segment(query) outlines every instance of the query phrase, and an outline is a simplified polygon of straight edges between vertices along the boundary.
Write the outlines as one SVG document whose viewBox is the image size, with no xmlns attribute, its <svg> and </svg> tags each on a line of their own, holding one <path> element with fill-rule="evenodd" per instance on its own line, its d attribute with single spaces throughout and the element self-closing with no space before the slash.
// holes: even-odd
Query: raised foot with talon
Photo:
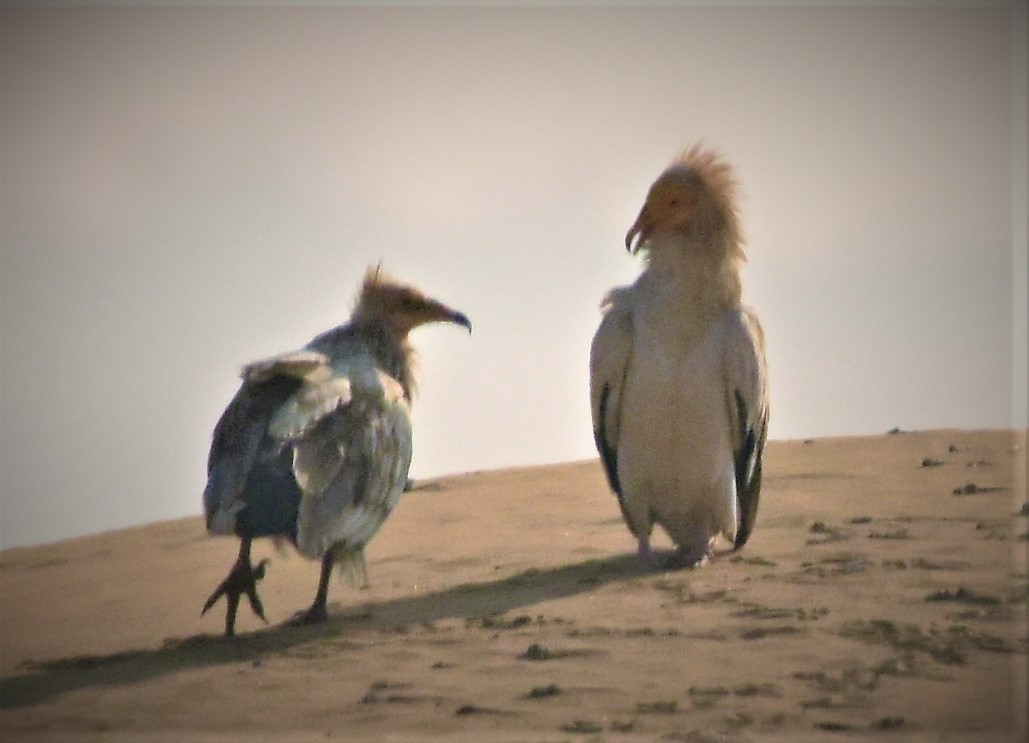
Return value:
<svg viewBox="0 0 1029 743">
<path fill-rule="evenodd" d="M 201 615 L 207 612 L 224 594 L 227 604 L 225 637 L 235 636 L 235 621 L 241 595 L 246 595 L 255 614 L 267 624 L 262 604 L 257 592 L 256 583 L 264 577 L 268 560 L 263 558 L 255 567 L 251 565 L 249 553 L 249 544 L 245 539 L 239 557 L 227 576 L 207 599 L 203 607 Z"/>
</svg>

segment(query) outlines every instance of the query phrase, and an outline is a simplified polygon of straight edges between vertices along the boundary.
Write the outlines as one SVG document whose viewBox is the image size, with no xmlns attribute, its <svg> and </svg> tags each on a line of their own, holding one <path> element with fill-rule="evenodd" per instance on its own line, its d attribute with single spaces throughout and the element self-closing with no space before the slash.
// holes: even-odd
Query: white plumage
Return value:
<svg viewBox="0 0 1029 743">
<path fill-rule="evenodd" d="M 613 289 L 601 304 L 604 315 L 590 349 L 591 402 L 595 439 L 610 483 L 643 559 L 650 560 L 649 540 L 654 523 L 662 526 L 679 548 L 681 561 L 695 565 L 710 557 L 718 534 L 740 549 L 747 540 L 754 525 L 761 482 L 761 465 L 769 412 L 763 333 L 755 313 L 741 303 L 740 266 L 745 259 L 735 205 L 735 183 L 729 166 L 711 151 L 693 146 L 654 182 L 638 217 L 626 235 L 626 248 L 644 253 L 648 264 L 633 285 Z"/>
<path fill-rule="evenodd" d="M 413 351 L 408 341 L 409 331 L 425 322 L 446 321 L 471 327 L 466 316 L 374 270 L 368 272 L 350 322 L 315 337 L 302 349 L 248 364 L 242 371 L 242 385 L 217 424 L 212 440 L 204 502 L 209 532 L 213 534 L 235 534 L 241 538 L 240 554 L 231 572 L 205 602 L 204 613 L 224 594 L 227 598 L 226 634 L 232 636 L 239 597 L 246 594 L 255 612 L 264 619 L 255 584 L 263 575 L 265 565 L 250 565 L 251 539 L 264 536 L 289 540 L 304 557 L 323 561 L 315 602 L 299 619 L 310 622 L 325 619 L 328 583 L 333 567 L 338 564 L 356 581 L 366 581 L 364 547 L 381 526 L 403 493 L 412 456 L 411 401 L 414 392 Z"/>
</svg>

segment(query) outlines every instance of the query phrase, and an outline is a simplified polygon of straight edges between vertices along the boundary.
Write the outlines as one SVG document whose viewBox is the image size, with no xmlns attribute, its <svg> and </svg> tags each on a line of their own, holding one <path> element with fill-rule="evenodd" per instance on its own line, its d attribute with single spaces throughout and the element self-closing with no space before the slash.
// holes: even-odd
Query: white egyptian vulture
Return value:
<svg viewBox="0 0 1029 743">
<path fill-rule="evenodd" d="M 755 313 L 741 302 L 741 265 L 745 259 L 735 203 L 736 183 L 731 169 L 716 153 L 695 145 L 678 159 L 652 184 L 641 211 L 625 237 L 626 249 L 644 254 L 646 266 L 633 285 L 613 289 L 601 303 L 604 315 L 592 343 L 590 363 L 591 406 L 595 439 L 609 482 L 644 561 L 654 564 L 649 542 L 653 524 L 661 525 L 679 549 L 676 561 L 695 566 L 709 559 L 721 534 L 738 550 L 749 539 L 757 511 L 769 409 L 763 333 Z"/>
<path fill-rule="evenodd" d="M 241 537 L 238 559 L 229 574 L 205 602 L 203 614 L 224 594 L 228 603 L 225 634 L 232 636 L 240 597 L 246 594 L 255 613 L 265 619 L 255 583 L 263 577 L 266 560 L 253 567 L 250 557 L 251 541 L 260 536 L 290 541 L 305 558 L 322 560 L 317 594 L 310 608 L 296 616 L 298 621 L 309 623 L 326 619 L 328 584 L 333 567 L 338 563 L 357 581 L 366 581 L 364 549 L 404 492 L 412 453 L 411 403 L 414 390 L 413 351 L 407 336 L 416 326 L 439 321 L 455 323 L 472 330 L 468 317 L 375 269 L 368 271 L 349 322 L 316 336 L 303 349 L 248 364 L 242 371 L 242 384 L 215 427 L 208 462 L 208 479 L 203 498 L 209 533 Z"/>
</svg>

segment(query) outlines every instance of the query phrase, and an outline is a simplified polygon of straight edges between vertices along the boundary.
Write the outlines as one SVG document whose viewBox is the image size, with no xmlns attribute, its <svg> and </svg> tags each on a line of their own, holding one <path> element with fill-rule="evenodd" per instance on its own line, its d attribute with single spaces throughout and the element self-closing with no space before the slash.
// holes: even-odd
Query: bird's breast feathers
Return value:
<svg viewBox="0 0 1029 743">
<path fill-rule="evenodd" d="M 730 456 L 729 431 L 730 422 L 725 404 L 725 380 L 723 374 L 723 359 L 725 351 L 725 321 L 710 324 L 704 333 L 695 339 L 669 338 L 668 332 L 643 325 L 638 326 L 623 396 L 623 419 L 634 421 L 632 426 L 623 430 L 622 448 L 636 450 L 638 458 L 670 457 L 688 467 L 712 466 L 721 473 L 723 460 Z"/>
</svg>

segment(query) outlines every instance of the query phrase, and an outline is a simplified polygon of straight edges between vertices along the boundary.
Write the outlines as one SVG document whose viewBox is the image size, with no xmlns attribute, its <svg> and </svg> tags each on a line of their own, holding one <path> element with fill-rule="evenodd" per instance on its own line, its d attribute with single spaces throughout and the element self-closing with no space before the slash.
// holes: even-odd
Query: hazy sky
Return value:
<svg viewBox="0 0 1029 743">
<path fill-rule="evenodd" d="M 745 295 L 766 324 L 772 380 L 772 439 L 883 433 L 890 428 L 1025 426 L 1026 75 L 1025 12 L 1012 21 L 1013 3 L 905 7 L 423 8 L 0 8 L 0 548 L 22 545 L 200 512 L 210 431 L 235 389 L 242 363 L 303 345 L 312 335 L 345 320 L 364 269 L 377 262 L 470 316 L 474 333 L 443 325 L 415 331 L 423 375 L 415 410 L 415 477 L 594 457 L 587 391 L 588 350 L 604 290 L 635 278 L 640 265 L 621 244 L 650 183 L 682 148 L 701 138 L 731 160 L 743 187 L 742 218 L 748 237 Z"/>
</svg>

